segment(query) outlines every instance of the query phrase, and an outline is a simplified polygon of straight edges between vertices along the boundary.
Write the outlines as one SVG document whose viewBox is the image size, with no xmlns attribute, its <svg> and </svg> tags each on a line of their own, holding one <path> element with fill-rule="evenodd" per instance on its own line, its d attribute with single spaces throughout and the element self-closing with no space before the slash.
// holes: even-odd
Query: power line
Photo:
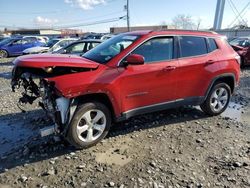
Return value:
<svg viewBox="0 0 250 188">
<path fill-rule="evenodd" d="M 125 13 L 122 11 L 115 11 L 117 12 L 112 12 L 108 14 L 101 15 L 93 17 L 86 18 L 83 20 L 84 19 L 70 20 L 68 21 L 63 23 L 64 25 L 67 24 L 78 24 L 73 22 L 83 23 L 81 22 L 92 20 L 98 18 L 104 18 L 104 17 L 118 14 Z M 5 20 L 1 22 L 7 23 L 9 23 L 11 22 Z M 25 25 L 21 27 L 25 27 L 24 26 L 26 27 L 29 27 L 26 23 L 26 26 Z M 16 26 L 11 26 L 14 27 Z M 55 23 L 54 25 L 56 25 Z"/>
<path fill-rule="evenodd" d="M 114 12 L 111 12 L 111 13 L 99 16 L 91 17 L 85 19 L 71 20 L 63 23 L 65 24 L 75 22 L 80 22 L 84 21 L 91 20 L 98 18 L 102 18 L 108 16 L 119 14 L 124 13 L 123 11 L 118 11 Z"/>
<path fill-rule="evenodd" d="M 229 26 L 230 27 L 233 25 L 238 18 L 238 17 L 242 15 L 248 7 L 250 3 L 250 0 L 246 5 L 241 11 L 237 17 L 233 20 Z"/>
<path fill-rule="evenodd" d="M 85 26 L 96 25 L 101 24 L 114 22 L 122 20 L 125 18 L 126 18 L 126 16 L 122 16 L 120 17 L 112 18 L 101 20 L 100 20 L 93 22 L 88 22 L 76 24 L 65 25 L 61 25 L 52 27 L 49 28 L 51 29 L 62 29 L 73 28 Z M 0 27 L 6 27 L 18 29 L 40 29 L 36 27 L 30 28 L 29 28 L 18 26 L 2 25 L 0 25 Z"/>
<path fill-rule="evenodd" d="M 76 24 L 68 25 L 55 26 L 55 27 L 53 28 L 58 29 L 72 28 L 85 26 L 96 25 L 106 23 L 114 22 L 119 21 L 125 18 L 127 16 L 120 16 L 122 17 L 113 18 L 102 20 L 97 21 L 93 22 L 89 22 Z"/>
<path fill-rule="evenodd" d="M 235 15 L 237 17 L 239 13 L 238 10 L 236 13 L 236 9 L 235 11 L 233 4 L 232 6 L 232 1 L 230 0 L 228 1 L 231 9 Z M 240 21 L 239 18 L 238 20 Z M 238 13 L 237 14 L 237 12 L 238 12 Z"/>
<path fill-rule="evenodd" d="M 236 17 L 235 16 L 235 20 L 234 23 L 237 19 L 239 22 L 243 22 L 245 25 L 246 23 L 245 21 L 238 10 L 232 0 L 229 0 L 229 4 Z"/>
</svg>

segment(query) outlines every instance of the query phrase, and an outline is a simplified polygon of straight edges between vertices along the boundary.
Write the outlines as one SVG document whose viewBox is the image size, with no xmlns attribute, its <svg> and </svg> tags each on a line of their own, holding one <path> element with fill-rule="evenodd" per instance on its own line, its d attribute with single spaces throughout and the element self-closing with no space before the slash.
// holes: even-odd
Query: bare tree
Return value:
<svg viewBox="0 0 250 188">
<path fill-rule="evenodd" d="M 178 29 L 193 29 L 195 28 L 196 30 L 194 22 L 191 16 L 189 15 L 180 14 L 176 16 L 172 19 L 172 24 Z"/>
<path fill-rule="evenodd" d="M 201 25 L 202 19 L 199 17 L 197 20 L 197 28 L 196 26 L 197 30 L 199 30 Z"/>
<path fill-rule="evenodd" d="M 244 29 L 248 28 L 248 24 L 247 20 L 241 20 L 239 21 L 235 24 L 234 25 L 232 28 L 235 29 Z"/>
</svg>

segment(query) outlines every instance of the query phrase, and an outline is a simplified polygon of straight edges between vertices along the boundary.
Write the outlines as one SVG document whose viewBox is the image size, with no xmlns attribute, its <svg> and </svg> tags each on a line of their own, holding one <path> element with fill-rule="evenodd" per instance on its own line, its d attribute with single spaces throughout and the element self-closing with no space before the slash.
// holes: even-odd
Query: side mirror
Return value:
<svg viewBox="0 0 250 188">
<path fill-rule="evenodd" d="M 143 56 L 138 54 L 129 54 L 131 55 L 127 56 L 125 60 L 126 60 L 126 64 L 131 65 L 140 65 L 144 64 L 145 61 Z"/>
</svg>

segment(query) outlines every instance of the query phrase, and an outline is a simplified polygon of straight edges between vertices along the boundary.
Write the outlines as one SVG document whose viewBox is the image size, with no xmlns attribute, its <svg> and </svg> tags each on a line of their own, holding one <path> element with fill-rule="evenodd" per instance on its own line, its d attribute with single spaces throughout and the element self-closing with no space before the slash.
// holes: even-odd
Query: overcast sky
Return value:
<svg viewBox="0 0 250 188">
<path fill-rule="evenodd" d="M 41 0 L 0 0 L 0 26 L 1 30 L 4 26 L 21 27 L 29 28 L 40 27 L 57 27 L 73 25 L 80 25 L 90 23 L 115 19 L 125 15 L 124 6 L 127 0 Z M 158 25 L 164 22 L 164 23 L 171 24 L 172 18 L 179 14 L 191 15 L 196 23 L 198 19 L 201 19 L 201 28 L 210 28 L 213 26 L 213 22 L 217 0 L 130 0 L 131 26 L 150 25 Z M 87 31 L 105 32 L 110 30 L 108 29 L 114 26 L 126 26 L 126 20 L 121 20 L 119 21 L 98 25 L 75 27 Z M 226 0 L 225 12 L 223 22 L 223 28 L 227 27 L 235 19 L 235 15 L 230 5 L 230 0 Z M 239 12 L 245 7 L 249 0 L 231 0 L 235 5 Z M 248 6 L 243 18 L 250 24 L 250 10 Z"/>
</svg>

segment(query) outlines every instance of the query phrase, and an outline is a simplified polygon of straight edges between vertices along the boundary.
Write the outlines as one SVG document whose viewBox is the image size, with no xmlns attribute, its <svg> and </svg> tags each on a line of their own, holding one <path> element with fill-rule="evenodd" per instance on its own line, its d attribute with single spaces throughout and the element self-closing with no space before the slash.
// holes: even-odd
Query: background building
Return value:
<svg viewBox="0 0 250 188">
<path fill-rule="evenodd" d="M 72 36 L 79 35 L 83 34 L 81 30 L 73 29 L 65 29 L 61 30 L 57 29 L 26 29 L 8 30 L 6 29 L 4 32 L 4 34 L 13 35 L 18 35 L 16 34 L 25 35 L 37 35 L 54 36 Z"/>
<path fill-rule="evenodd" d="M 130 27 L 131 32 L 132 31 L 145 30 L 160 30 L 175 29 L 175 27 L 170 25 L 160 25 L 156 26 L 138 26 Z M 128 31 L 128 28 L 126 27 L 111 27 L 110 29 L 110 33 L 114 34 L 123 33 Z"/>
</svg>

